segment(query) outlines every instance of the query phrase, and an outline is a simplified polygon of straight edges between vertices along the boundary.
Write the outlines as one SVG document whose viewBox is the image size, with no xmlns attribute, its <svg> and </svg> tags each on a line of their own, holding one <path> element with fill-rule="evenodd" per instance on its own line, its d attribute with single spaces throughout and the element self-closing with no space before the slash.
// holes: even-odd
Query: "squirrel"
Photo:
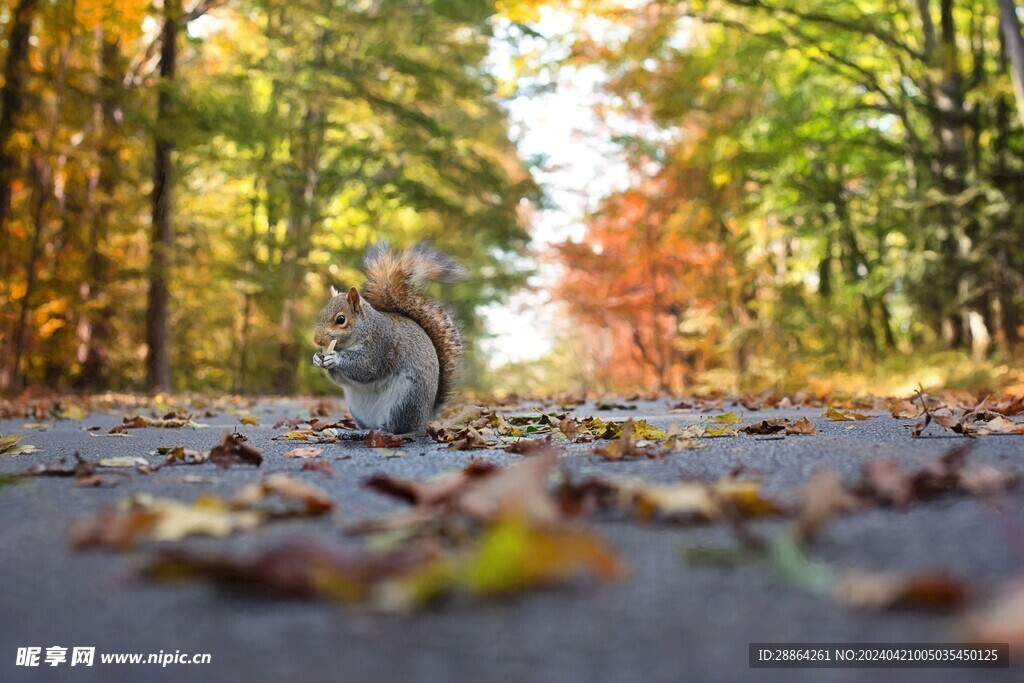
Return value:
<svg viewBox="0 0 1024 683">
<path fill-rule="evenodd" d="M 344 296 L 332 287 L 331 298 L 319 313 L 313 340 L 320 349 L 313 356 L 313 365 L 326 370 L 331 380 L 342 388 L 358 427 L 402 434 L 420 430 L 450 397 L 461 367 L 462 343 L 460 329 L 446 309 L 420 292 L 417 287 L 429 281 L 449 283 L 462 277 L 462 268 L 449 257 L 423 243 L 396 255 L 387 243 L 377 243 L 368 252 L 363 263 L 367 278 L 361 292 L 352 286 Z"/>
</svg>

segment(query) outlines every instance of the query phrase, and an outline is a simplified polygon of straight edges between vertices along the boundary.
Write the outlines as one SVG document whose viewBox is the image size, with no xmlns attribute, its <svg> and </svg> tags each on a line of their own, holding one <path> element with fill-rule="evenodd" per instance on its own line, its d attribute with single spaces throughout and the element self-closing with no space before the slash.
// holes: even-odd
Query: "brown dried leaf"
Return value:
<svg viewBox="0 0 1024 683">
<path fill-rule="evenodd" d="M 310 459 L 319 457 L 323 452 L 323 448 L 313 447 L 300 447 L 287 451 L 283 456 L 287 458 Z"/>
<path fill-rule="evenodd" d="M 374 430 L 370 430 L 365 437 L 364 441 L 367 446 L 371 448 L 396 448 L 413 441 L 411 437 L 399 436 Z"/>
<path fill-rule="evenodd" d="M 370 591 L 374 585 L 387 580 L 408 569 L 408 562 L 396 555 L 356 554 L 318 542 L 303 541 L 278 544 L 249 559 L 176 550 L 162 553 L 142 570 L 145 576 L 162 580 L 178 580 L 188 578 L 200 578 L 223 583 L 228 586 L 257 586 L 270 592 L 294 596 L 313 597 L 326 595 L 345 602 L 361 602 L 371 598 Z"/>
<path fill-rule="evenodd" d="M 916 419 L 922 414 L 922 410 L 919 405 L 909 400 L 901 399 L 892 404 L 891 409 L 891 416 L 898 419 Z"/>
<path fill-rule="evenodd" d="M 235 509 L 251 509 L 268 497 L 276 495 L 284 499 L 301 502 L 304 506 L 303 516 L 318 516 L 331 510 L 335 506 L 326 493 L 315 486 L 283 473 L 275 473 L 267 476 L 259 482 L 247 486 L 240 490 L 231 501 L 231 507 Z"/>
<path fill-rule="evenodd" d="M 791 423 L 787 426 L 785 431 L 787 435 L 817 435 L 818 431 L 806 417 L 803 417 Z"/>
<path fill-rule="evenodd" d="M 973 495 L 983 496 L 994 495 L 1016 487 L 1021 479 L 1017 473 L 1009 470 L 1002 470 L 986 463 L 978 466 L 961 470 L 957 474 L 957 487 L 966 492 Z"/>
<path fill-rule="evenodd" d="M 548 435 L 545 439 L 534 439 L 522 438 L 511 444 L 505 446 L 504 450 L 511 453 L 528 456 L 546 452 L 552 449 L 552 436 Z"/>
<path fill-rule="evenodd" d="M 972 425 L 966 426 L 966 429 L 973 434 L 980 435 L 991 435 L 1024 434 L 1024 424 L 1011 421 L 1000 415 L 995 415 L 992 419 L 977 425 Z"/>
<path fill-rule="evenodd" d="M 558 459 L 557 453 L 549 452 L 516 463 L 506 468 L 498 470 L 487 476 L 472 478 L 453 495 L 452 506 L 472 518 L 485 522 L 494 520 L 500 517 L 515 517 L 539 524 L 556 524 L 562 519 L 560 509 L 547 487 L 547 478 Z"/>
<path fill-rule="evenodd" d="M 200 464 L 210 459 L 210 451 L 198 451 L 187 449 L 181 446 L 175 446 L 168 451 L 165 456 L 165 460 L 167 464 Z"/>
<path fill-rule="evenodd" d="M 263 459 L 260 451 L 254 447 L 247 444 L 245 436 L 239 433 L 225 430 L 219 443 L 210 451 L 209 459 L 221 468 L 228 468 L 233 464 L 250 464 L 259 467 Z"/>
<path fill-rule="evenodd" d="M 323 460 L 318 461 L 310 461 L 304 462 L 301 471 L 317 471 L 329 478 L 334 478 L 334 471 L 330 462 Z"/>
<path fill-rule="evenodd" d="M 254 528 L 264 521 L 264 514 L 249 510 L 233 510 L 220 498 L 203 496 L 188 504 L 169 499 L 159 499 L 146 495 L 138 495 L 128 499 L 116 508 L 108 508 L 86 517 L 73 521 L 68 531 L 70 544 L 76 548 L 125 548 L 140 540 L 175 541 L 194 535 L 225 537 L 235 532 Z"/>
<path fill-rule="evenodd" d="M 782 418 L 775 418 L 771 419 L 766 419 L 756 423 L 740 428 L 738 431 L 748 434 L 763 435 L 775 434 L 781 432 L 788 432 L 788 428 L 790 424 L 789 420 Z"/>
<path fill-rule="evenodd" d="M 939 574 L 912 574 L 849 572 L 838 576 L 834 587 L 835 597 L 840 603 L 857 608 L 875 610 L 883 610 L 897 608 L 911 608 L 946 611 L 962 608 L 969 601 L 969 594 L 966 586 L 962 581 Z"/>
<path fill-rule="evenodd" d="M 848 491 L 835 470 L 823 470 L 812 475 L 801 489 L 799 510 L 794 530 L 797 539 L 804 543 L 810 542 L 823 527 L 836 516 L 857 510 L 862 506 L 860 500 Z"/>
<path fill-rule="evenodd" d="M 456 450 L 465 450 L 490 448 L 496 445 L 492 442 L 487 440 L 478 430 L 473 427 L 467 427 L 455 434 L 453 438 L 449 440 L 449 448 Z"/>
<path fill-rule="evenodd" d="M 1003 588 L 996 599 L 983 608 L 968 616 L 963 625 L 968 640 L 977 643 L 1009 643 L 1011 649 L 1024 647 L 1024 579 L 1019 578 Z"/>
<path fill-rule="evenodd" d="M 421 481 L 380 474 L 374 475 L 365 481 L 366 486 L 379 492 L 397 497 L 416 505 L 433 505 L 445 500 L 465 485 L 469 477 L 464 471 L 457 471 L 444 473 L 426 481 Z"/>
<path fill-rule="evenodd" d="M 619 505 L 626 509 L 631 509 L 638 518 L 645 520 L 657 517 L 683 521 L 715 521 L 732 516 L 745 517 L 776 516 L 785 513 L 775 502 L 761 496 L 759 483 L 726 478 L 713 483 L 699 482 L 680 482 L 675 484 L 663 485 L 631 481 L 607 482 L 617 493 Z"/>
</svg>

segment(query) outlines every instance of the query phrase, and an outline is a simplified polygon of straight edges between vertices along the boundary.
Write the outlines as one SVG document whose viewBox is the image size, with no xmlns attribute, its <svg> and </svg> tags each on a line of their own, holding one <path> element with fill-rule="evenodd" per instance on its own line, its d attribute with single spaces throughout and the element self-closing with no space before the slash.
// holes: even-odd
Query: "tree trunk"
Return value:
<svg viewBox="0 0 1024 683">
<path fill-rule="evenodd" d="M 1018 112 L 1023 126 L 1024 124 L 1024 38 L 1021 33 L 1021 27 L 1013 0 L 998 0 L 1000 8 L 1001 20 L 1001 25 L 1004 37 L 1006 52 L 1012 65 L 1011 76 L 1018 107 Z"/>
<path fill-rule="evenodd" d="M 177 40 L 180 27 L 181 11 L 181 0 L 165 0 L 163 25 L 161 36 L 160 74 L 155 137 L 152 206 L 152 223 L 149 286 L 146 323 L 147 361 L 147 388 L 153 392 L 170 390 L 172 385 L 168 323 L 169 292 L 168 288 L 169 258 L 173 243 L 173 194 L 174 172 L 172 155 L 175 147 L 172 112 L 176 72 Z"/>
<path fill-rule="evenodd" d="M 30 47 L 29 41 L 38 0 L 20 0 L 11 19 L 11 30 L 8 40 L 8 56 L 4 71 L 4 84 L 0 98 L 0 180 L 0 259 L 0 275 L 6 276 L 10 265 L 7 256 L 9 252 L 7 241 L 7 221 L 11 207 L 12 191 L 11 187 L 18 156 L 15 150 L 11 149 L 12 138 L 16 130 L 17 121 L 24 104 L 24 85 L 25 67 Z"/>
<path fill-rule="evenodd" d="M 96 42 L 98 54 L 98 90 L 93 103 L 93 137 L 96 141 L 96 161 L 89 177 L 89 190 L 84 218 L 88 227 L 86 275 L 79 287 L 83 310 L 77 326 L 78 346 L 76 358 L 82 369 L 75 383 L 79 389 L 98 389 L 106 385 L 106 366 L 105 349 L 111 335 L 110 321 L 114 314 L 112 305 L 102 288 L 109 280 L 110 262 L 102 250 L 108 239 L 110 215 L 113 209 L 111 197 L 118 182 L 120 171 L 118 160 L 119 145 L 115 133 L 118 127 L 121 91 L 121 56 L 119 39 L 108 35 L 100 28 L 96 29 Z"/>
<path fill-rule="evenodd" d="M 65 93 L 68 61 L 73 36 L 67 35 L 60 50 L 54 102 L 48 128 L 45 133 L 45 145 L 33 162 L 32 183 L 34 190 L 31 223 L 32 230 L 29 254 L 25 264 L 26 275 L 24 293 L 20 303 L 14 341 L 10 386 L 19 387 L 23 379 L 21 364 L 27 344 L 29 321 L 39 277 L 39 260 L 42 254 L 43 240 L 46 229 L 46 208 L 48 200 L 54 192 L 54 173 L 53 162 Z"/>
<path fill-rule="evenodd" d="M 12 139 L 17 129 L 19 117 L 24 105 L 26 61 L 31 47 L 29 41 L 38 0 L 20 0 L 14 10 L 10 20 L 11 28 L 7 43 L 7 58 L 4 70 L 4 83 L 0 95 L 0 279 L 7 280 L 12 276 L 14 267 L 13 250 L 7 227 L 12 198 L 12 184 L 15 177 L 19 158 L 18 151 L 12 148 Z M 0 331 L 0 390 L 10 387 L 18 370 L 9 362 L 18 330 L 12 330 L 13 334 L 7 334 Z"/>
<path fill-rule="evenodd" d="M 300 132 L 301 138 L 297 146 L 298 164 L 301 171 L 301 177 L 291 185 L 290 210 L 285 247 L 282 251 L 282 266 L 283 286 L 292 288 L 301 280 L 303 268 L 308 256 L 313 228 L 319 220 L 319 208 L 317 204 L 317 194 L 320 183 L 320 150 L 325 132 L 325 115 L 321 104 L 313 98 L 307 106 Z M 299 317 L 297 294 L 285 289 L 281 318 L 279 322 L 280 345 L 278 366 L 274 379 L 275 392 L 284 394 L 293 392 L 300 353 L 295 331 L 295 325 Z M 317 34 L 313 64 L 317 70 L 326 66 L 325 51 L 328 34 L 322 27 Z"/>
</svg>

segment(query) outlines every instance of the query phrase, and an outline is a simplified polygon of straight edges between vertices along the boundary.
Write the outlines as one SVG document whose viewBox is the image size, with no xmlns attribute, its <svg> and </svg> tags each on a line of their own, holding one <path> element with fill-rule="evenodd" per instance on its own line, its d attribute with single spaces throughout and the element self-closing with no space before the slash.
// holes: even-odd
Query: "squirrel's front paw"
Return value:
<svg viewBox="0 0 1024 683">
<path fill-rule="evenodd" d="M 329 370 L 339 365 L 339 355 L 335 352 L 333 353 L 325 354 L 322 358 L 320 367 Z"/>
<path fill-rule="evenodd" d="M 313 354 L 312 361 L 313 365 L 318 368 L 324 368 L 324 358 L 323 354 L 319 351 L 318 351 Z"/>
</svg>

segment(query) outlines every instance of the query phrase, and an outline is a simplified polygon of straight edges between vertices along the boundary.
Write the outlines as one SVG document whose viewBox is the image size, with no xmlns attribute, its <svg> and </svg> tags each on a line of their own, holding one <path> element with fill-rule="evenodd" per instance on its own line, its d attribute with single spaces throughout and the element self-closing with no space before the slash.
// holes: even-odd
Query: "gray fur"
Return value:
<svg viewBox="0 0 1024 683">
<path fill-rule="evenodd" d="M 313 358 L 313 364 L 327 370 L 331 380 L 343 388 L 351 412 L 359 427 L 384 430 L 393 433 L 408 433 L 423 427 L 432 418 L 432 408 L 437 391 L 439 364 L 434 346 L 422 328 L 412 320 L 401 315 L 377 311 L 364 299 L 362 309 L 348 333 L 340 336 L 334 352 L 328 355 L 318 351 Z M 324 311 L 330 310 L 328 317 L 336 315 L 346 304 L 332 299 Z"/>
</svg>

